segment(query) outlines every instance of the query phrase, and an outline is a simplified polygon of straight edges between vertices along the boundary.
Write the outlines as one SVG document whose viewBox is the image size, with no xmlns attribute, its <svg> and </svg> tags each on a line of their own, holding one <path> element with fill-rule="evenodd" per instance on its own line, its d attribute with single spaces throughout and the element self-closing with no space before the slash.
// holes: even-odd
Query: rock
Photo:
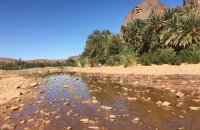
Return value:
<svg viewBox="0 0 200 130">
<path fill-rule="evenodd" d="M 1 128 L 1 130 L 14 130 L 15 128 L 16 127 L 12 124 L 4 124 Z"/>
<path fill-rule="evenodd" d="M 16 89 L 20 89 L 21 87 L 22 86 L 18 85 L 17 84 Z"/>
<path fill-rule="evenodd" d="M 55 119 L 57 119 L 61 118 L 61 116 L 56 116 Z"/>
<path fill-rule="evenodd" d="M 11 107 L 11 110 L 14 111 L 19 109 L 21 107 L 19 106 L 14 106 L 16 107 Z"/>
<path fill-rule="evenodd" d="M 132 97 L 134 98 L 130 97 L 128 97 L 126 98 L 130 101 L 136 101 L 138 99 L 134 97 Z"/>
<path fill-rule="evenodd" d="M 115 119 L 117 117 L 114 115 L 110 115 L 109 118 L 111 119 Z"/>
<path fill-rule="evenodd" d="M 132 121 L 132 123 L 137 124 L 139 123 L 140 119 L 138 118 L 134 118 Z"/>
<path fill-rule="evenodd" d="M 97 104 L 98 102 L 99 101 L 94 99 L 90 102 L 93 104 Z"/>
<path fill-rule="evenodd" d="M 188 0 L 186 3 L 186 5 L 193 6 L 191 7 L 195 8 L 198 13 L 200 13 L 200 0 L 189 0 L 191 1 Z"/>
<path fill-rule="evenodd" d="M 155 103 L 157 104 L 155 105 L 161 106 L 163 104 L 161 103 L 163 102 L 159 101 Z"/>
<path fill-rule="evenodd" d="M 171 105 L 171 103 L 166 101 L 162 103 L 162 106 L 165 107 L 170 107 Z"/>
<path fill-rule="evenodd" d="M 177 107 L 182 107 L 183 103 L 184 102 L 179 102 L 177 105 Z"/>
<path fill-rule="evenodd" d="M 25 120 L 23 120 L 19 123 L 22 124 L 26 123 L 25 122 Z"/>
<path fill-rule="evenodd" d="M 89 119 L 81 119 L 80 122 L 84 123 L 84 124 L 89 122 Z"/>
<path fill-rule="evenodd" d="M 200 107 L 190 107 L 191 112 L 192 111 L 196 111 L 200 110 Z"/>
<path fill-rule="evenodd" d="M 71 104 L 68 102 L 66 102 L 62 105 L 69 106 Z"/>
<path fill-rule="evenodd" d="M 28 86 L 32 87 L 34 87 L 38 86 L 38 83 L 34 82 L 36 83 L 32 83 Z"/>
<path fill-rule="evenodd" d="M 185 95 L 181 92 L 177 92 L 176 95 L 178 98 L 183 98 L 184 96 Z"/>
<path fill-rule="evenodd" d="M 127 92 L 128 90 L 128 88 L 122 87 L 123 90 Z"/>
<path fill-rule="evenodd" d="M 35 120 L 33 119 L 29 119 L 28 122 L 33 122 Z"/>
<path fill-rule="evenodd" d="M 67 114 L 69 117 L 73 112 L 73 110 L 70 110 Z"/>
<path fill-rule="evenodd" d="M 144 20 L 149 18 L 154 15 L 162 16 L 164 14 L 165 10 L 169 8 L 169 7 L 161 3 L 160 4 L 160 0 L 143 0 L 143 2 L 138 5 L 134 8 L 133 8 L 131 12 L 129 12 L 128 16 L 126 18 L 125 25 L 127 25 L 127 24 L 132 22 L 137 19 L 139 19 Z"/>
<path fill-rule="evenodd" d="M 69 126 L 65 129 L 67 130 L 71 130 L 73 128 Z"/>
<path fill-rule="evenodd" d="M 100 130 L 100 128 L 96 126 L 91 126 L 89 127 L 88 128 L 88 129 L 99 130 Z"/>
<path fill-rule="evenodd" d="M 10 116 L 6 116 L 4 119 L 4 120 L 8 120 L 12 118 Z"/>
<path fill-rule="evenodd" d="M 175 93 L 177 91 L 173 89 L 170 90 L 171 93 Z"/>
<path fill-rule="evenodd" d="M 100 128 L 96 126 L 91 126 L 87 128 L 91 129 L 98 130 L 100 129 Z"/>
<path fill-rule="evenodd" d="M 101 106 L 102 109 L 108 110 L 112 110 L 112 107 L 106 106 Z"/>
<path fill-rule="evenodd" d="M 51 124 L 51 120 L 47 120 L 44 122 L 46 125 Z"/>
<path fill-rule="evenodd" d="M 140 82 L 137 81 L 133 82 L 133 86 L 135 86 L 135 87 L 139 85 L 139 83 Z"/>
<path fill-rule="evenodd" d="M 193 99 L 194 102 L 199 103 L 200 103 L 200 99 Z"/>
</svg>

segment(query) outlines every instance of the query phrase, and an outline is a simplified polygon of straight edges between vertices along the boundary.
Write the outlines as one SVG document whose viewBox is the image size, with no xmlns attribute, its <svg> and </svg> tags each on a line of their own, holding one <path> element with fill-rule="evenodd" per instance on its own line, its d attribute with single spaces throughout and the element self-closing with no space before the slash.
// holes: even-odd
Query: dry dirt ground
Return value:
<svg viewBox="0 0 200 130">
<path fill-rule="evenodd" d="M 200 64 L 194 64 L 186 65 L 188 64 L 183 64 L 179 66 L 165 65 L 160 65 L 144 66 L 138 65 L 130 67 L 124 68 L 126 67 L 121 66 L 115 67 L 103 67 L 95 68 L 87 67 L 83 68 L 75 67 L 69 67 L 68 70 L 72 72 L 76 72 L 91 73 L 95 73 L 112 74 L 130 74 L 147 75 L 200 75 Z"/>
<path fill-rule="evenodd" d="M 7 77 L 1 77 L 0 80 L 0 104 L 7 102 L 14 98 L 23 96 L 26 92 L 27 94 L 27 90 L 29 86 L 34 80 L 31 78 L 27 78 L 19 76 L 9 76 Z"/>
</svg>

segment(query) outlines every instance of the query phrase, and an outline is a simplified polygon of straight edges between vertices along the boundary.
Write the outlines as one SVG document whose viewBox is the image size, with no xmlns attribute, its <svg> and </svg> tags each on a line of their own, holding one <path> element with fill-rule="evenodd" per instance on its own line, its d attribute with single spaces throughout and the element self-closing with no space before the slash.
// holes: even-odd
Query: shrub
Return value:
<svg viewBox="0 0 200 130">
<path fill-rule="evenodd" d="M 81 66 L 81 67 L 90 66 L 91 66 L 90 61 L 87 57 L 82 57 L 79 59 Z"/>
<path fill-rule="evenodd" d="M 144 55 L 143 53 L 139 59 L 139 63 L 143 64 L 141 65 L 150 66 L 152 63 L 150 57 L 148 54 L 149 53 L 144 53 Z"/>
<path fill-rule="evenodd" d="M 137 54 L 132 47 L 124 46 L 122 49 L 120 56 L 121 54 L 121 63 L 124 64 L 125 67 L 134 65 L 138 62 L 136 62 L 137 60 Z"/>
<path fill-rule="evenodd" d="M 200 62 L 200 46 L 199 46 L 195 44 L 192 45 L 185 49 L 179 52 L 181 53 L 178 54 L 180 58 L 183 63 L 196 64 Z"/>
<path fill-rule="evenodd" d="M 140 60 L 139 60 L 142 65 L 147 65 L 156 64 L 160 65 L 162 64 L 166 64 L 179 65 L 181 62 L 180 58 L 176 55 L 175 51 L 171 48 L 163 48 L 165 49 L 158 48 L 160 49 L 156 49 L 154 52 L 144 53 L 145 54 L 141 55 Z"/>
<path fill-rule="evenodd" d="M 106 65 L 113 66 L 118 66 L 122 64 L 121 59 L 122 57 L 119 55 L 113 55 L 115 56 L 110 56 L 107 61 L 106 64 Z"/>
<path fill-rule="evenodd" d="M 158 58 L 157 59 L 153 59 L 158 63 L 156 64 L 174 64 L 174 63 L 176 60 L 176 55 L 175 51 L 171 48 L 167 48 L 163 49 L 157 49 L 156 53 L 153 54 L 155 54 L 154 57 L 154 58 Z"/>
</svg>

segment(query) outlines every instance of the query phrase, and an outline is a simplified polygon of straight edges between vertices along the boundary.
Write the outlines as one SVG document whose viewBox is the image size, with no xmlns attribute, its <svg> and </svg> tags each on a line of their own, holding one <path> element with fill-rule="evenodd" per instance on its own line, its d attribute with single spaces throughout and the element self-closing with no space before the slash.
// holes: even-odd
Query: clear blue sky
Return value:
<svg viewBox="0 0 200 130">
<path fill-rule="evenodd" d="M 73 55 L 79 55 L 83 51 L 85 44 L 86 38 L 93 30 L 98 29 L 108 29 L 114 33 L 119 33 L 120 27 L 124 22 L 125 17 L 132 8 L 143 0 L 0 0 L 0 57 L 22 58 L 23 60 L 43 58 L 44 59 L 61 59 L 66 58 Z M 182 4 L 182 0 L 160 0 L 169 6 L 174 7 Z"/>
</svg>

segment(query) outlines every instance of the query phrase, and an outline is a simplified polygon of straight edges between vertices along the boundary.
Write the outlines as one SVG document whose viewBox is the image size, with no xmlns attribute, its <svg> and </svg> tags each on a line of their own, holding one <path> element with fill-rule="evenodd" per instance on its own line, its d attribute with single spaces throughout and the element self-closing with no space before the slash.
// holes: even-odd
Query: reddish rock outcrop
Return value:
<svg viewBox="0 0 200 130">
<path fill-rule="evenodd" d="M 139 4 L 139 5 L 134 8 L 133 9 L 131 12 L 129 12 L 128 16 L 126 18 L 125 24 L 129 23 L 137 19 L 143 19 L 141 20 L 147 19 L 153 15 L 159 15 L 159 16 L 164 14 L 165 10 L 169 8 L 169 7 L 164 4 L 161 3 L 160 0 L 143 0 L 143 2 Z"/>
</svg>

